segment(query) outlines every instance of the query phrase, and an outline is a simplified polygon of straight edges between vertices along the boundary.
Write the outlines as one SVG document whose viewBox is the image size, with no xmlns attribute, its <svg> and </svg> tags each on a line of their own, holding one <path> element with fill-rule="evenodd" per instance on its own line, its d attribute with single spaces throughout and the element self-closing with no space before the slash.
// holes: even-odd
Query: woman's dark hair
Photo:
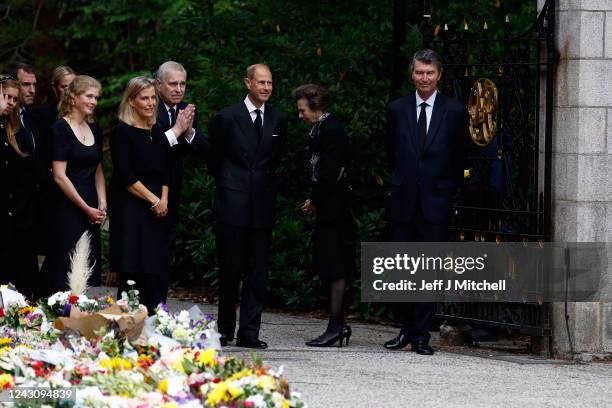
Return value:
<svg viewBox="0 0 612 408">
<path fill-rule="evenodd" d="M 292 96 L 296 102 L 301 99 L 306 99 L 309 109 L 315 111 L 327 112 L 330 102 L 326 89 L 321 86 L 314 84 L 306 84 L 301 86 L 300 86 L 292 91 Z"/>
</svg>

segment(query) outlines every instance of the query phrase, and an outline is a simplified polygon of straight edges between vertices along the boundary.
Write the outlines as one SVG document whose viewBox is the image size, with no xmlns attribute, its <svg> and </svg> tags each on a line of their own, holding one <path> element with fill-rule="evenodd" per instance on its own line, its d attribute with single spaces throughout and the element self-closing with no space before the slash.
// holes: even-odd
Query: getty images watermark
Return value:
<svg viewBox="0 0 612 408">
<path fill-rule="evenodd" d="M 607 260 L 612 252 L 608 246 L 597 243 L 562 244 L 558 243 L 489 243 L 463 242 L 459 243 L 362 243 L 361 260 L 362 300 L 370 302 L 399 302 L 410 301 L 433 302 L 443 301 L 456 302 L 480 302 L 503 301 L 511 302 L 578 301 L 608 301 L 612 299 Z"/>
</svg>

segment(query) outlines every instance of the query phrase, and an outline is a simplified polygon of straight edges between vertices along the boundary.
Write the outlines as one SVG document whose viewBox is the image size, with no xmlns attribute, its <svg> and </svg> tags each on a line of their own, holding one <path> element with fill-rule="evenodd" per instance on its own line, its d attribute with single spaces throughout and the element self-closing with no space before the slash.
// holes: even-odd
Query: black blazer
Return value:
<svg viewBox="0 0 612 408">
<path fill-rule="evenodd" d="M 343 123 L 336 116 L 330 115 L 322 121 L 310 139 L 310 147 L 311 157 L 310 161 L 311 169 L 310 179 L 312 184 L 311 201 L 316 207 L 316 218 L 317 222 L 331 221 L 341 219 L 347 219 L 351 217 L 351 200 L 349 180 L 350 166 L 349 146 Z"/>
<path fill-rule="evenodd" d="M 218 223 L 243 227 L 262 228 L 271 228 L 275 220 L 275 204 L 278 185 L 276 171 L 286 143 L 287 121 L 286 116 L 272 106 L 266 103 L 263 120 L 263 139 L 258 143 L 254 124 L 244 102 L 240 102 L 218 112 L 211 122 L 209 129 L 209 141 L 211 148 L 209 165 L 216 182 L 216 188 L 213 207 L 215 219 Z"/>
<path fill-rule="evenodd" d="M 180 202 L 180 187 L 182 179 L 183 167 L 183 160 L 188 154 L 192 154 L 198 158 L 207 158 L 209 147 L 200 129 L 197 111 L 193 123 L 195 135 L 191 144 L 186 141 L 184 137 L 178 137 L 178 144 L 171 147 L 169 151 L 167 164 L 169 173 L 169 186 L 168 205 L 169 211 L 166 219 L 174 225 L 178 222 L 178 214 Z M 164 134 L 170 127 L 170 122 L 166 108 L 162 101 L 158 99 L 158 108 L 156 125 Z M 188 105 L 184 102 L 180 102 L 176 107 L 177 111 L 182 110 Z"/>
<path fill-rule="evenodd" d="M 462 181 L 464 164 L 469 140 L 467 111 L 463 104 L 438 92 L 434 104 L 424 149 L 420 145 L 417 131 L 416 94 L 408 95 L 391 102 L 388 106 L 388 130 L 386 143 L 389 152 L 390 166 L 393 172 L 391 184 L 390 220 L 400 222 L 411 222 L 418 204 L 426 219 L 432 223 L 444 223 L 448 221 L 456 190 Z"/>
</svg>

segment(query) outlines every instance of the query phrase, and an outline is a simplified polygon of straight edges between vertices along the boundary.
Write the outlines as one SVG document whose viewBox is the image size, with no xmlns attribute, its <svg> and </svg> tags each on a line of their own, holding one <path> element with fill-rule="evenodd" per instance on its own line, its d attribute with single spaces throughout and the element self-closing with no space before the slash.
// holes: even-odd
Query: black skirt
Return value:
<svg viewBox="0 0 612 408">
<path fill-rule="evenodd" d="M 354 278 L 357 270 L 356 265 L 356 226 L 352 218 L 347 218 L 329 222 L 316 222 L 315 229 L 313 235 L 313 264 L 315 272 L 319 275 L 322 282 L 327 284 L 342 278 L 349 280 Z"/>
</svg>

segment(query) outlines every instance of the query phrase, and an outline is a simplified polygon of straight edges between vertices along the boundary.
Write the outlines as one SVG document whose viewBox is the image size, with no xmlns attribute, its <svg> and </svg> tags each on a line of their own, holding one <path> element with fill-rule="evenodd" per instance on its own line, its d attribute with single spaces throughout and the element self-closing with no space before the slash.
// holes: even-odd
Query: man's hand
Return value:
<svg viewBox="0 0 612 408">
<path fill-rule="evenodd" d="M 183 109 L 179 111 L 177 117 L 176 122 L 172 129 L 175 134 L 177 138 L 184 135 L 193 128 L 193 122 L 195 114 L 195 107 L 193 104 L 189 104 Z"/>
</svg>

